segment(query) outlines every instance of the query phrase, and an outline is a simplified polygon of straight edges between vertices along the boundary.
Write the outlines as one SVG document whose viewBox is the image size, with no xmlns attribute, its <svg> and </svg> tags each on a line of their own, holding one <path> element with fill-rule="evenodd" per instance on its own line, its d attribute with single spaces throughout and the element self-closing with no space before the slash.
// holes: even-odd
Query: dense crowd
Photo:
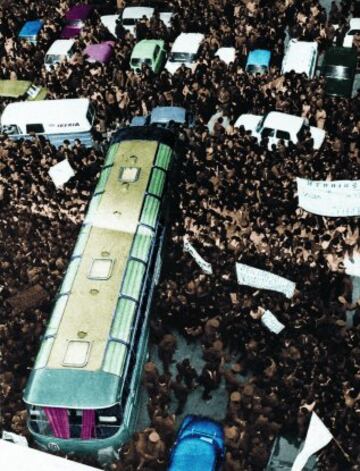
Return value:
<svg viewBox="0 0 360 471">
<path fill-rule="evenodd" d="M 344 274 L 343 258 L 359 251 L 359 218 L 323 218 L 297 208 L 296 176 L 315 180 L 360 179 L 360 93 L 349 99 L 331 98 L 324 94 L 324 77 L 279 73 L 287 30 L 292 37 L 318 42 L 321 51 L 332 44 L 342 44 L 349 16 L 360 16 L 360 2 L 345 0 L 332 4 L 329 16 L 317 0 L 211 0 L 173 0 L 168 3 L 176 14 L 169 29 L 156 17 L 137 23 L 136 38 L 119 27 L 113 58 L 108 64 L 88 63 L 81 53 L 88 44 L 113 39 L 96 14 L 87 23 L 76 42 L 77 52 L 72 60 L 46 70 L 43 64 L 46 50 L 58 36 L 65 12 L 72 2 L 20 0 L 0 8 L 0 78 L 30 80 L 49 89 L 49 99 L 88 96 L 96 107 L 96 149 L 86 149 L 79 141 L 56 148 L 40 135 L 16 142 L 0 135 L 0 285 L 2 362 L 0 384 L 3 411 L 0 428 L 27 435 L 22 391 L 51 311 L 51 302 L 60 284 L 103 161 L 103 146 L 116 129 L 127 125 L 133 116 L 146 114 L 156 105 L 182 105 L 197 116 L 194 128 L 179 128 L 179 139 L 184 150 L 173 187 L 169 242 L 160 284 L 154 301 L 158 319 L 152 321 L 152 341 L 157 344 L 162 369 L 152 361 L 145 365 L 144 384 L 148 394 L 149 428 L 135 434 L 121 452 L 119 462 L 111 465 L 111 470 L 163 470 L 176 432 L 176 417 L 183 413 L 189 394 L 199 388 L 204 401 L 212 401 L 212 392 L 225 383 L 228 394 L 226 413 L 223 420 L 226 442 L 225 471 L 264 469 L 274 439 L 280 432 L 304 438 L 312 409 L 316 411 L 348 454 L 347 460 L 333 441 L 321 454 L 320 470 L 360 470 L 359 420 L 360 406 L 360 302 L 352 302 L 352 280 Z M 183 66 L 173 75 L 164 70 L 155 76 L 146 66 L 139 75 L 129 69 L 129 57 L 137 38 L 163 38 L 169 45 L 180 32 L 202 32 L 206 36 L 195 72 Z M 297 144 L 284 145 L 283 141 L 269 151 L 266 139 L 259 143 L 246 130 L 233 127 L 240 113 L 265 114 L 273 109 L 308 118 L 309 124 L 325 129 L 327 138 L 320 150 L 314 150 L 311 135 Z M 236 260 L 296 281 L 295 297 L 288 299 L 278 293 L 238 286 L 235 273 Z M 204 367 L 197 371 L 187 358 L 173 365 L 178 333 L 202 345 Z M 48 300 L 35 309 L 17 310 L 7 301 L 27 287 L 39 284 L 47 290 Z M 266 75 L 249 75 L 243 70 L 248 51 L 263 47 L 272 50 L 272 66 Z M 67 157 L 77 175 L 58 191 L 47 174 L 50 167 Z M 17 34 L 25 20 L 42 18 L 44 23 L 37 46 L 18 39 Z M 264 309 L 272 311 L 287 328 L 278 336 L 267 331 L 259 321 Z M 188 253 L 183 252 L 184 235 L 213 268 L 213 275 L 205 275 Z M 228 66 L 214 55 L 219 47 L 236 46 L 236 59 Z M 228 120 L 218 119 L 210 133 L 206 125 L 213 113 L 221 113 Z M 346 310 L 354 314 L 354 326 L 347 325 Z M 0 98 L 1 111 L 11 99 Z"/>
</svg>

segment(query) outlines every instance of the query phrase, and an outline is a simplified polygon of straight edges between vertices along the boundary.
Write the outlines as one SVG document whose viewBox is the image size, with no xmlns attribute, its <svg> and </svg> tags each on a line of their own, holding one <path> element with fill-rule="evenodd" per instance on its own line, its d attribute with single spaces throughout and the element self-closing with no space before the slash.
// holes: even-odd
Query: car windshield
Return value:
<svg viewBox="0 0 360 471">
<path fill-rule="evenodd" d="M 360 34 L 360 30 L 359 29 L 355 29 L 350 31 L 347 33 L 347 35 L 352 36 L 356 34 Z"/>
<path fill-rule="evenodd" d="M 190 62 L 194 61 L 195 57 L 195 54 L 193 54 L 185 52 L 174 52 L 170 54 L 170 61 L 175 62 Z"/>
<path fill-rule="evenodd" d="M 62 58 L 62 56 L 60 55 L 53 54 L 49 55 L 46 55 L 45 59 L 45 63 L 48 64 L 53 64 L 61 62 Z"/>
<path fill-rule="evenodd" d="M 127 26 L 131 26 L 135 25 L 136 20 L 133 18 L 125 18 L 125 20 L 124 18 L 122 22 L 123 24 L 123 25 Z"/>
<path fill-rule="evenodd" d="M 338 66 L 330 65 L 325 67 L 325 75 L 326 77 L 330 77 L 342 79 L 347 79 L 351 78 L 351 69 L 348 67 L 337 65 Z"/>
<path fill-rule="evenodd" d="M 256 74 L 258 73 L 263 74 L 267 72 L 267 70 L 268 70 L 266 66 L 262 66 L 251 64 L 246 67 L 246 71 L 251 74 Z"/>
</svg>

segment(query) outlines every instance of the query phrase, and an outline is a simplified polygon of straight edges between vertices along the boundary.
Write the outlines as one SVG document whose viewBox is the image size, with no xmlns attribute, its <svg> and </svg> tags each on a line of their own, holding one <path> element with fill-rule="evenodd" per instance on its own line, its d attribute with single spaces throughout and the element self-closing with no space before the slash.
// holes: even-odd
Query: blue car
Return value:
<svg viewBox="0 0 360 471">
<path fill-rule="evenodd" d="M 225 449 L 223 427 L 217 422 L 205 417 L 191 415 L 187 415 L 184 419 L 178 432 L 176 440 L 170 456 L 168 471 L 218 471 L 224 459 Z"/>
<path fill-rule="evenodd" d="M 43 21 L 41 20 L 34 20 L 32 21 L 27 21 L 23 26 L 19 33 L 19 38 L 25 40 L 34 44 L 36 44 L 38 36 L 39 33 L 43 25 Z"/>
<path fill-rule="evenodd" d="M 258 73 L 263 74 L 267 73 L 269 68 L 271 57 L 271 51 L 263 49 L 258 49 L 251 51 L 248 55 L 247 60 L 245 68 L 246 72 L 253 74 L 257 74 Z"/>
</svg>

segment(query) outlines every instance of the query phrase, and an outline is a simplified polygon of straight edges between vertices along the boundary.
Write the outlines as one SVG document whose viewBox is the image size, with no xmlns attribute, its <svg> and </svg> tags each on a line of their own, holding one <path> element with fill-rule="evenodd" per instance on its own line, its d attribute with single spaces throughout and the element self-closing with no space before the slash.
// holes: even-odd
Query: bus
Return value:
<svg viewBox="0 0 360 471">
<path fill-rule="evenodd" d="M 38 446 L 51 451 L 81 454 L 96 454 L 101 461 L 109 461 L 117 456 L 117 451 L 133 432 L 137 416 L 142 371 L 148 351 L 149 315 L 154 288 L 159 279 L 161 267 L 169 202 L 166 189 L 175 157 L 175 136 L 170 130 L 156 127 L 128 127 L 117 132 L 112 139 L 98 182 L 91 200 L 64 278 L 54 304 L 53 310 L 24 393 L 28 414 L 28 428 Z"/>
</svg>

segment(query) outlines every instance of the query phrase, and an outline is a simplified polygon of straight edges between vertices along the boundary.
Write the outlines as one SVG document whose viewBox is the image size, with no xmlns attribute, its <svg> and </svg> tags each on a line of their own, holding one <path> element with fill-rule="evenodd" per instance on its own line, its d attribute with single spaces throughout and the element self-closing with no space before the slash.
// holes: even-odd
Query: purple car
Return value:
<svg viewBox="0 0 360 471">
<path fill-rule="evenodd" d="M 69 9 L 65 15 L 65 19 L 66 25 L 62 30 L 60 36 L 61 39 L 70 39 L 78 36 L 82 29 L 86 20 L 90 17 L 94 9 L 93 5 L 81 4 L 77 4 Z"/>
<path fill-rule="evenodd" d="M 97 44 L 88 45 L 84 51 L 84 54 L 89 62 L 98 62 L 106 64 L 110 59 L 112 55 L 115 42 L 113 41 L 108 41 Z"/>
</svg>

